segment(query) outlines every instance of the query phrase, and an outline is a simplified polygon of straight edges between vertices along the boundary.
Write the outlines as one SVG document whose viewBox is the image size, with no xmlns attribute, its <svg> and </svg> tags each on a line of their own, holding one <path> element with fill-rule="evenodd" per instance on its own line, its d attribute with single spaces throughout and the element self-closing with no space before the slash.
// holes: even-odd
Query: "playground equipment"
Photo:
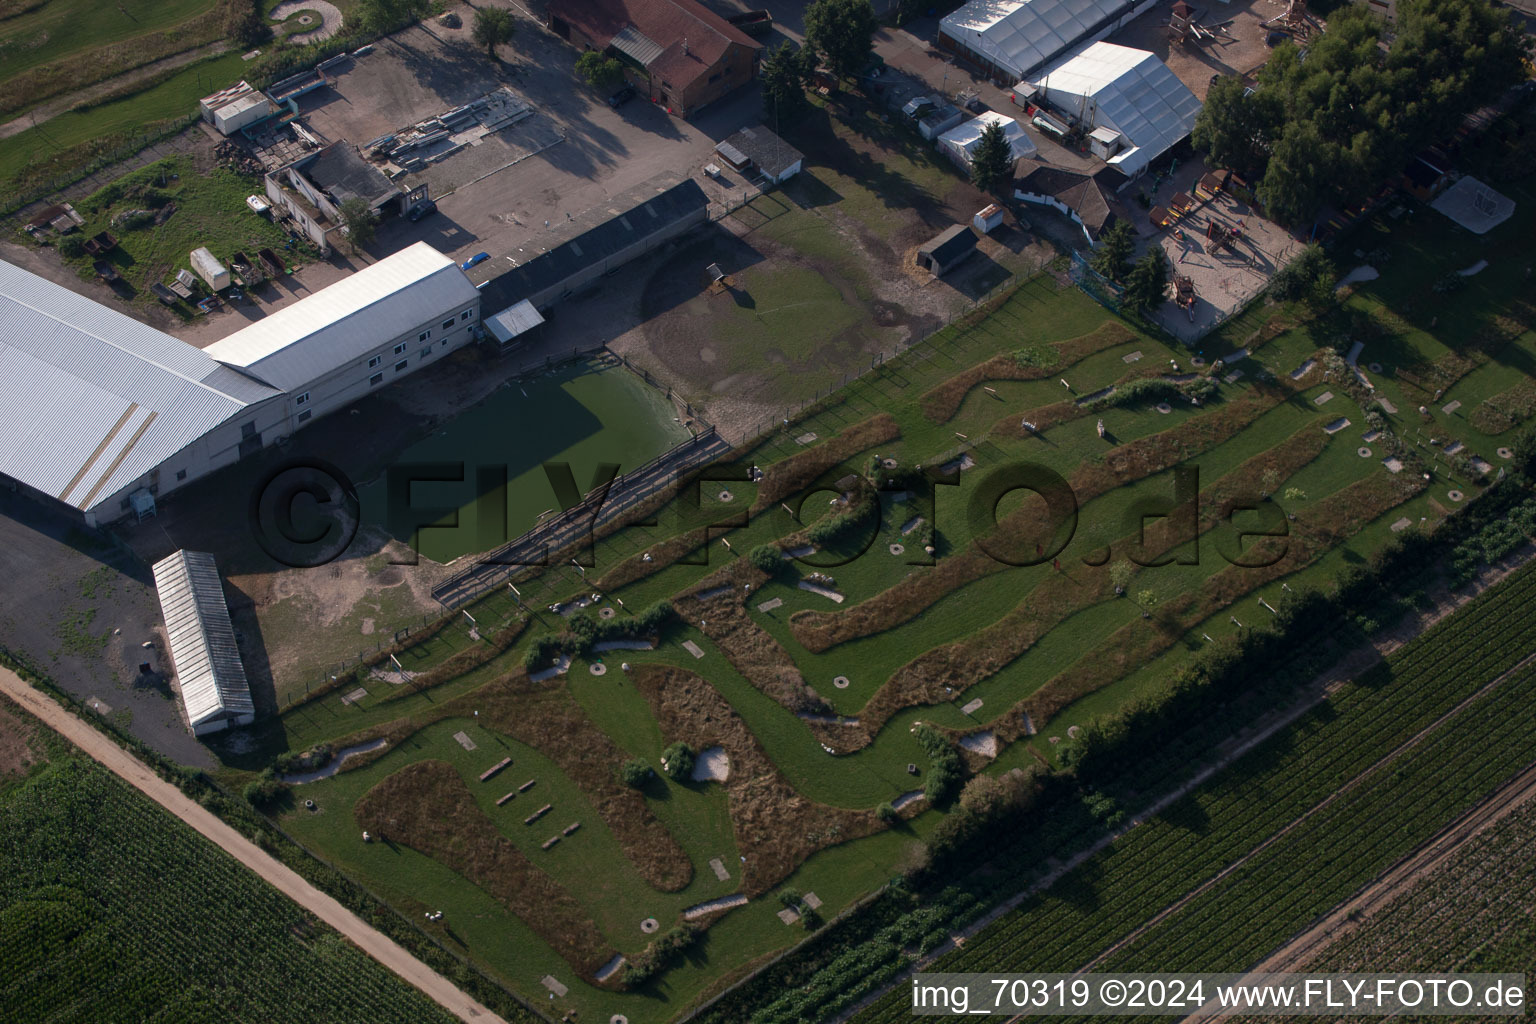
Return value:
<svg viewBox="0 0 1536 1024">
<path fill-rule="evenodd" d="M 1194 309 L 1197 297 L 1194 283 L 1191 277 L 1183 275 L 1175 275 L 1174 279 L 1175 289 L 1175 304 L 1186 311 L 1191 323 L 1195 320 Z"/>
</svg>

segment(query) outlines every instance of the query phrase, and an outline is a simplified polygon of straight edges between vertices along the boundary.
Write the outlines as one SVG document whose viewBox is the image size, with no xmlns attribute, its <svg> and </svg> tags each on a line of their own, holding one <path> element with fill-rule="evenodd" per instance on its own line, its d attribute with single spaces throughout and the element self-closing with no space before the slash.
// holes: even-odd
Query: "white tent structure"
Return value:
<svg viewBox="0 0 1536 1024">
<path fill-rule="evenodd" d="M 997 79 L 1011 85 L 1088 38 L 1103 38 L 1155 4 L 1156 0 L 972 0 L 940 21 L 939 46 L 960 52 L 981 64 Z"/>
<path fill-rule="evenodd" d="M 937 141 L 938 148 L 964 170 L 969 171 L 974 150 L 981 140 L 982 131 L 990 124 L 999 123 L 1003 125 L 1014 160 L 1033 157 L 1039 150 L 1015 118 L 993 111 L 989 111 L 940 135 Z"/>
<path fill-rule="evenodd" d="M 152 568 L 183 704 L 194 736 L 254 722 L 255 712 L 213 555 L 182 549 L 155 564 Z"/>
<path fill-rule="evenodd" d="M 1202 105 L 1192 92 L 1152 53 L 1099 41 L 1050 70 L 1036 82 L 1037 98 L 1073 118 L 1090 133 L 1095 153 L 1128 176 L 1134 176 L 1191 132 Z"/>
</svg>

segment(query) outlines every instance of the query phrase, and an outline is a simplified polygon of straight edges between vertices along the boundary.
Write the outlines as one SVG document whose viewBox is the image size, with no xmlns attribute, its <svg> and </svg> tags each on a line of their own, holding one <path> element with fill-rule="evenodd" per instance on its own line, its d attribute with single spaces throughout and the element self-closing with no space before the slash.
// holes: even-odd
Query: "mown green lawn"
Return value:
<svg viewBox="0 0 1536 1024">
<path fill-rule="evenodd" d="M 33 9 L 0 22 L 0 83 L 32 67 L 93 47 L 129 41 L 135 37 L 170 28 L 215 6 L 213 0 L 122 0 L 118 2 L 101 2 L 97 0 L 49 0 Z"/>
<path fill-rule="evenodd" d="M 1043 275 L 1026 283 L 980 323 L 952 325 L 928 343 L 853 383 L 824 407 L 760 442 L 740 460 L 768 468 L 807 449 L 806 433 L 822 444 L 878 413 L 894 416 L 902 435 L 847 457 L 847 471 L 861 471 L 873 453 L 929 467 L 969 450 L 977 462 L 958 488 L 941 488 L 931 513 L 920 501 L 886 502 L 879 533 L 864 553 L 830 569 L 847 601 L 839 607 L 781 577 L 755 588 L 748 612 L 838 712 L 852 716 L 905 663 L 940 645 L 965 641 L 1030 599 L 1050 567 L 1005 569 L 960 585 L 906 622 L 813 655 L 799 646 L 788 623 L 795 610 L 850 608 L 927 569 L 888 551 L 913 515 L 935 515 L 943 554 L 964 548 L 973 537 L 965 506 L 980 474 L 1015 461 L 1038 462 L 1067 477 L 1121 445 L 1189 422 L 1201 413 L 1180 405 L 1167 415 L 1147 406 L 1114 407 L 1101 414 L 1111 440 L 1100 439 L 1091 413 L 1018 441 L 989 436 L 994 424 L 1069 397 L 1058 376 L 1079 396 L 1108 385 L 1132 369 L 1186 362 L 1189 354 L 1142 334 L 1039 381 L 997 381 L 972 390 L 944 423 L 928 419 L 921 398 L 941 382 L 995 355 L 1083 336 L 1110 319 L 1093 301 Z M 1141 590 L 1164 602 L 1202 589 L 1228 565 L 1220 553 L 1227 525 L 1201 538 L 1199 564 L 1148 568 L 1138 575 L 1129 595 L 1079 607 L 1025 653 L 944 703 L 901 710 L 862 751 L 833 756 L 801 721 L 738 672 L 700 629 L 689 587 L 725 562 L 803 527 L 774 508 L 740 527 L 712 533 L 705 564 L 676 564 L 606 594 L 633 609 L 671 598 L 681 620 L 656 651 L 610 653 L 603 677 L 577 658 L 565 684 L 590 717 L 629 755 L 654 759 L 665 741 L 645 701 L 612 669 L 619 661 L 672 664 L 707 678 L 744 720 L 778 770 L 804 797 L 836 807 L 871 808 L 921 786 L 905 767 L 928 762 L 909 730 L 917 720 L 962 730 L 985 726 L 1062 673 L 1103 654 L 1107 637 L 1140 618 Z M 1519 283 L 1493 277 L 1416 308 L 1399 311 L 1484 242 L 1433 247 L 1437 213 L 1421 212 L 1379 231 L 1390 252 L 1380 280 L 1358 289 L 1339 316 L 1300 323 L 1231 366 L 1244 376 L 1221 386 L 1204 415 L 1248 396 L 1262 375 L 1284 380 L 1348 324 L 1376 323 L 1359 363 L 1382 362 L 1383 372 L 1370 374 L 1378 393 L 1399 409 L 1386 420 L 1405 440 L 1432 431 L 1439 447 L 1459 439 L 1497 465 L 1490 442 L 1456 413 L 1421 421 L 1395 374 L 1480 343 L 1465 320 L 1521 310 Z M 488 897 L 410 853 L 384 855 L 352 841 L 351 805 L 366 787 L 404 764 L 427 756 L 448 758 L 479 794 L 480 752 L 465 756 L 439 722 L 373 766 L 312 787 L 333 808 L 291 825 L 393 898 L 417 900 L 410 886 L 421 886 L 466 924 L 460 934 L 476 956 L 525 994 L 541 997 L 535 974 L 568 975 L 541 943 L 488 904 Z M 1054 760 L 1070 729 L 1158 691 L 1194 651 L 1267 619 L 1294 592 L 1323 586 L 1388 543 L 1401 519 L 1430 527 L 1456 506 L 1448 491 L 1477 489 L 1434 463 L 1427 491 L 1381 514 L 1322 555 L 1191 625 L 1150 663 L 1133 667 L 1042 723 L 1036 736 L 1005 749 L 990 771 Z M 592 590 L 592 578 L 712 516 L 749 507 L 757 486 L 736 482 L 707 486 L 702 510 L 692 519 L 664 510 L 656 527 L 630 527 L 598 543 L 596 571 L 554 566 L 519 588 L 540 619 L 502 659 L 426 694 L 374 685 L 360 706 L 342 708 L 334 695 L 289 713 L 269 743 L 300 747 L 422 712 L 520 664 L 528 639 L 555 626 L 543 606 Z M 620 949 L 638 948 L 629 926 L 647 906 L 665 913 L 731 889 L 703 866 L 712 856 L 737 857 L 720 788 L 669 786 L 652 807 L 702 873 L 684 893 L 663 897 L 644 887 L 602 828 L 551 853 L 529 850 L 571 889 Z M 1380 445 L 1365 441 L 1366 413 L 1339 384 L 1312 384 L 1267 411 L 1235 435 L 1189 456 L 1204 489 L 1292 436 L 1347 417 L 1351 425 L 1326 437 L 1319 456 L 1279 484 L 1274 502 L 1303 521 L 1329 497 L 1360 481 L 1387 479 Z M 717 922 L 699 953 L 642 995 L 611 995 L 573 984 L 569 1005 L 599 1018 L 621 1011 L 634 1021 L 669 1019 L 724 973 L 800 937 L 772 916 L 778 905 L 763 898 Z M 821 896 L 828 917 L 890 876 L 912 842 L 942 819 L 930 810 L 905 826 L 818 853 L 784 884 Z M 1081 503 L 1077 536 L 1061 557 L 1069 577 L 1105 571 L 1082 563 L 1083 554 L 1131 534 L 1142 502 L 1171 499 L 1173 472 L 1167 469 Z M 1518 380 L 1532 347 L 1520 336 L 1447 390 L 1469 407 Z M 831 310 L 853 309 L 860 291 L 789 277 L 764 280 L 755 296 L 789 302 L 797 292 Z M 1303 319 L 1302 310 L 1259 304 L 1205 343 L 1207 352 L 1231 352 L 1278 316 Z M 832 237 L 811 208 L 796 206 L 762 223 L 814 247 Z M 452 630 L 405 657 L 424 667 L 466 641 Z M 469 610 L 480 620 L 501 621 L 517 607 L 499 592 Z M 560 803 L 593 817 L 582 793 L 552 779 Z M 554 773 L 533 751 L 509 745 L 519 762 Z M 806 502 L 804 521 L 825 513 L 827 493 Z M 527 847 L 518 814 L 507 832 Z M 959 707 L 978 697 L 983 707 L 966 716 Z M 755 606 L 776 597 L 784 603 L 769 613 Z M 730 504 L 712 498 L 717 487 L 733 492 Z M 705 653 L 697 660 L 680 647 L 694 642 Z M 834 183 L 846 203 L 857 186 Z"/>
</svg>

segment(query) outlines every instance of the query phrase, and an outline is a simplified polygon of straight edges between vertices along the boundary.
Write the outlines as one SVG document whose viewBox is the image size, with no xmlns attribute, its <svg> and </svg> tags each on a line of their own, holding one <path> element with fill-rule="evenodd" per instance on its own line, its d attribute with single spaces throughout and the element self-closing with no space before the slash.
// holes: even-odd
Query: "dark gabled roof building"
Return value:
<svg viewBox="0 0 1536 1024">
<path fill-rule="evenodd" d="M 694 180 L 686 179 L 544 252 L 493 277 L 482 286 L 484 309 L 502 309 L 526 300 L 542 311 L 625 264 L 708 220 L 708 197 Z"/>
<path fill-rule="evenodd" d="M 936 277 L 942 276 L 970 256 L 976 249 L 977 237 L 969 225 L 957 224 L 947 229 L 920 247 L 917 252 L 917 264 L 927 269 Z"/>
<path fill-rule="evenodd" d="M 613 53 L 627 66 L 630 78 L 651 100 L 684 117 L 753 80 L 762 45 L 694 0 L 562 0 L 549 14 L 549 29 L 577 47 Z"/>
<path fill-rule="evenodd" d="M 798 173 L 802 168 L 803 154 L 776 134 L 760 125 L 752 128 L 744 128 L 716 145 L 716 151 L 735 167 L 741 169 L 750 166 L 774 183 L 779 184 Z"/>
<path fill-rule="evenodd" d="M 1104 170 L 1092 175 L 1050 166 L 1039 166 L 1015 182 L 1015 198 L 1025 202 L 1051 207 L 1066 215 L 1081 227 L 1089 244 L 1095 244 L 1104 231 L 1125 214 L 1113 188 L 1126 179 L 1116 171 Z"/>
</svg>

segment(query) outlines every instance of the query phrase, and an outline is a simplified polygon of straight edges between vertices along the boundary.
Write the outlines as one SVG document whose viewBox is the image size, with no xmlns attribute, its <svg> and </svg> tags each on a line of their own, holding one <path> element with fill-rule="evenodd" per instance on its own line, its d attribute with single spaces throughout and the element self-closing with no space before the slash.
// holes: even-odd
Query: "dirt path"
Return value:
<svg viewBox="0 0 1536 1024">
<path fill-rule="evenodd" d="M 1475 581 L 1455 593 L 1441 588 L 1430 592 L 1432 608 L 1413 615 L 1369 644 L 1344 655 L 1332 668 L 1316 677 L 1303 691 L 1304 696 L 1289 708 L 1276 712 L 1221 746 L 1219 757 L 1177 788 L 1141 810 L 1130 822 L 1094 843 L 954 935 L 951 940 L 913 963 L 893 981 L 832 1018 L 841 1024 L 940 957 L 964 945 L 966 941 L 1032 896 L 1049 888 L 1062 877 L 1114 843 L 1145 820 L 1154 817 L 1215 776 L 1239 758 L 1303 716 L 1346 681 L 1447 616 L 1536 557 L 1536 548 L 1528 543 L 1479 575 Z M 1024 1018 L 1015 1016 L 1005 1024 L 1015 1024 Z M 1503 679 L 1502 675 L 1478 694 Z"/>
<path fill-rule="evenodd" d="M 0 141 L 57 117 L 77 104 L 91 101 L 123 88 L 142 82 L 160 73 L 181 67 L 206 57 L 222 53 L 232 48 L 228 41 L 218 41 L 163 58 L 92 85 L 48 100 L 27 113 L 0 125 Z M 321 4 L 311 3 L 303 6 L 317 9 Z"/>
<path fill-rule="evenodd" d="M 263 851 L 230 826 L 159 777 L 141 761 L 6 668 L 0 667 L 0 690 L 97 761 L 181 819 L 309 912 L 340 932 L 364 952 L 461 1019 L 472 1024 L 505 1024 L 502 1019 L 307 881 Z"/>
</svg>

